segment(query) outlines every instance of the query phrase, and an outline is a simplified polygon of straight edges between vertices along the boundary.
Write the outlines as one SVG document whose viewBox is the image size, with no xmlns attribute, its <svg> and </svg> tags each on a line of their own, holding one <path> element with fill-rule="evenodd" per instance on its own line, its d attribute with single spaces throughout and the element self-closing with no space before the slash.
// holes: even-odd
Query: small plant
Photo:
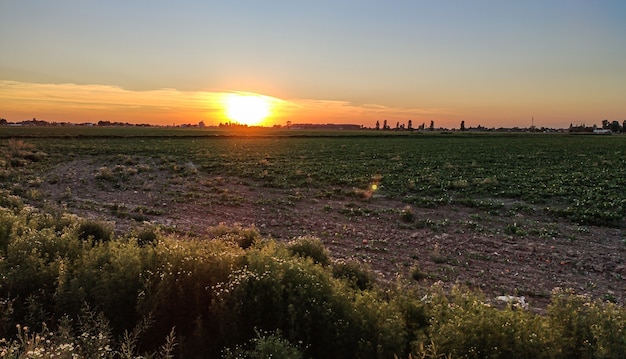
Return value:
<svg viewBox="0 0 626 359">
<path fill-rule="evenodd" d="M 90 220 L 83 220 L 79 225 L 77 230 L 79 239 L 86 241 L 91 240 L 94 244 L 97 242 L 103 242 L 108 241 L 112 239 L 113 231 L 112 227 L 109 225 L 101 222 Z"/>
<path fill-rule="evenodd" d="M 300 359 L 304 357 L 301 351 L 287 340 L 283 338 L 280 331 L 273 333 L 256 331 L 257 337 L 250 340 L 246 346 L 237 346 L 233 349 L 227 348 L 223 351 L 222 357 L 226 359 L 237 359 L 241 358 L 258 359 L 274 358 L 283 359 Z"/>
<path fill-rule="evenodd" d="M 428 277 L 428 275 L 421 270 L 419 266 L 420 265 L 415 264 L 417 265 L 412 266 L 410 270 L 410 274 L 411 278 L 417 281 L 420 281 Z"/>
<path fill-rule="evenodd" d="M 321 240 L 318 238 L 310 236 L 303 236 L 305 237 L 300 237 L 290 242 L 287 248 L 293 255 L 311 258 L 316 263 L 323 265 L 330 265 L 330 257 L 328 251 L 324 246 Z"/>
<path fill-rule="evenodd" d="M 403 222 L 409 223 L 413 223 L 415 220 L 416 215 L 412 207 L 408 205 L 402 209 L 401 214 L 401 218 Z"/>
<path fill-rule="evenodd" d="M 238 225 L 231 227 L 221 223 L 219 225 L 208 229 L 209 236 L 221 240 L 235 243 L 244 250 L 252 246 L 254 242 L 260 239 L 260 234 L 255 227 L 244 228 Z"/>
<path fill-rule="evenodd" d="M 370 270 L 363 264 L 354 260 L 350 260 L 348 261 L 343 261 L 333 264 L 332 268 L 333 276 L 336 278 L 340 278 L 347 279 L 355 287 L 361 290 L 366 290 L 372 288 L 374 282 L 374 278 Z"/>
<path fill-rule="evenodd" d="M 504 228 L 504 232 L 505 234 L 522 236 L 526 235 L 526 233 L 521 226 L 515 222 L 513 223 L 508 225 Z"/>
<path fill-rule="evenodd" d="M 440 250 L 439 244 L 435 244 L 434 248 L 431 255 L 431 259 L 434 263 L 439 264 L 443 264 L 448 262 L 448 257 L 443 255 Z"/>
<path fill-rule="evenodd" d="M 157 232 L 155 229 L 143 229 L 136 234 L 137 242 L 139 246 L 154 245 L 156 245 L 158 237 Z"/>
<path fill-rule="evenodd" d="M 109 168 L 106 166 L 104 166 L 99 168 L 98 169 L 94 175 L 96 179 L 97 179 L 109 181 L 114 181 L 115 177 L 113 171 Z"/>
</svg>

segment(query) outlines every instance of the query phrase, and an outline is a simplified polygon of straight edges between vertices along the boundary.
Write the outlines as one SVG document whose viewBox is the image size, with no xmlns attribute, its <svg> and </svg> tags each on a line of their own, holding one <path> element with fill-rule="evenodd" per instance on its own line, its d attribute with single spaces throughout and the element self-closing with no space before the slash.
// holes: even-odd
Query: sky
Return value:
<svg viewBox="0 0 626 359">
<path fill-rule="evenodd" d="M 271 104 L 272 112 L 262 125 L 293 123 L 353 123 L 373 127 L 376 121 L 426 123 L 434 122 L 436 127 L 458 128 L 462 120 L 467 127 L 482 125 L 488 127 L 568 127 L 570 123 L 591 125 L 605 119 L 623 121 L 626 115 L 626 0 L 538 0 L 516 1 L 492 0 L 286 1 L 191 1 L 135 0 L 131 1 L 57 0 L 0 0 L 0 117 L 15 122 L 33 118 L 59 122 L 96 122 L 101 120 L 165 125 L 203 122 L 212 126 L 225 121 L 224 97 L 231 93 L 260 96 Z"/>
</svg>

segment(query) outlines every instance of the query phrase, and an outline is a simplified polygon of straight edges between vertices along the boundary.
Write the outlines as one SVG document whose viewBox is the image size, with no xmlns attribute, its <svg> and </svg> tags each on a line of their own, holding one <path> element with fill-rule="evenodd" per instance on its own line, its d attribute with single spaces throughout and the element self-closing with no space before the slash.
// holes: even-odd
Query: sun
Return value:
<svg viewBox="0 0 626 359">
<path fill-rule="evenodd" d="M 252 126 L 254 125 L 258 125 L 266 118 L 270 115 L 271 109 L 271 102 L 262 96 L 253 94 L 228 94 L 225 99 L 225 115 L 231 120 L 236 123 Z"/>
</svg>

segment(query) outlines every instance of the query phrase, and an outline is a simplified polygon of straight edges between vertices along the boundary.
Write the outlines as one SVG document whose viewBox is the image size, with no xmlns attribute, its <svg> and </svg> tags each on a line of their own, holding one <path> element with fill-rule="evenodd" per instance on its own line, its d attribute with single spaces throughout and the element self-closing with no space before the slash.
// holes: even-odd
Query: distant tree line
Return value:
<svg viewBox="0 0 626 359">
<path fill-rule="evenodd" d="M 592 132 L 599 129 L 609 131 L 613 133 L 622 133 L 626 132 L 626 120 L 623 121 L 622 125 L 620 125 L 619 121 L 616 120 L 610 121 L 606 119 L 601 122 L 601 127 L 599 128 L 595 125 L 589 127 L 584 124 L 576 125 L 570 124 L 569 128 L 569 132 Z"/>
<path fill-rule="evenodd" d="M 35 117 L 31 120 L 27 120 L 16 122 L 10 122 L 3 118 L 0 121 L 0 126 L 103 126 L 101 127 L 110 126 L 143 127 L 150 127 L 150 124 L 135 124 L 118 122 L 104 121 L 99 121 L 95 124 L 90 122 L 82 123 L 58 122 L 51 122 L 43 120 L 37 120 Z"/>
<path fill-rule="evenodd" d="M 568 131 L 571 132 L 592 132 L 599 129 L 606 130 L 615 133 L 626 133 L 626 120 L 620 125 L 619 121 L 615 120 L 611 121 L 605 119 L 601 122 L 601 128 L 596 125 L 589 127 L 584 124 L 580 125 L 576 125 L 570 124 Z M 375 130 L 388 130 L 401 131 L 406 130 L 411 131 L 415 130 L 422 131 L 426 130 L 431 131 L 435 131 L 436 130 L 434 121 L 431 120 L 429 125 L 427 128 L 425 122 L 415 128 L 412 120 L 408 120 L 406 124 L 400 123 L 399 120 L 393 128 L 389 125 L 387 120 L 383 120 L 381 128 L 381 123 L 378 119 L 375 124 Z M 466 127 L 466 122 L 462 120 L 459 127 L 459 131 L 505 131 L 536 132 L 554 132 L 558 130 L 544 127 L 538 128 L 533 125 L 533 126 L 526 128 L 515 127 L 509 128 L 488 128 L 481 125 L 474 127 Z M 447 131 L 450 129 L 444 128 L 437 128 L 437 130 L 442 130 Z"/>
</svg>

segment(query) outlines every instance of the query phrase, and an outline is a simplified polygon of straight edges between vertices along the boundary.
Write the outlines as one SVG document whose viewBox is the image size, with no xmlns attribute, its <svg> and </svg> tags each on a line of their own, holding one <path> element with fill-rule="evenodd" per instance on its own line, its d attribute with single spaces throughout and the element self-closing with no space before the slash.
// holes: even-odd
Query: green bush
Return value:
<svg viewBox="0 0 626 359">
<path fill-rule="evenodd" d="M 82 220 L 78 227 L 78 236 L 81 240 L 86 241 L 91 241 L 94 243 L 102 241 L 108 241 L 112 238 L 113 232 L 111 225 L 106 224 L 102 222 L 90 220 Z"/>
<path fill-rule="evenodd" d="M 433 354 L 434 349 L 440 350 L 439 354 L 450 354 L 454 357 L 475 358 L 544 358 L 551 342 L 540 317 L 524 310 L 512 307 L 498 309 L 487 304 L 483 296 L 465 289 L 454 287 L 449 297 L 442 292 L 433 292 L 427 299 L 426 309 L 431 319 L 430 324 L 420 341 L 416 342 L 414 348 L 420 355 L 427 353 Z"/>
<path fill-rule="evenodd" d="M 321 240 L 318 238 L 310 236 L 303 236 L 291 241 L 288 245 L 288 249 L 293 255 L 310 258 L 316 263 L 323 265 L 330 265 L 330 257 L 327 250 Z"/>
<path fill-rule="evenodd" d="M 576 357 L 581 358 L 626 358 L 626 310 L 611 303 L 607 303 L 590 300 L 587 296 L 576 295 L 570 290 L 557 289 L 552 294 L 552 302 L 548 309 L 547 321 L 555 334 L 555 350 L 564 358 Z"/>
<path fill-rule="evenodd" d="M 246 249 L 253 245 L 255 241 L 260 240 L 261 236 L 257 229 L 253 227 L 245 228 L 237 225 L 232 227 L 227 226 L 221 223 L 220 225 L 208 228 L 208 235 L 213 238 L 229 242 L 235 243 L 242 248 Z"/>
<path fill-rule="evenodd" d="M 146 245 L 134 234 L 117 238 L 105 235 L 109 240 L 86 241 L 80 228 L 85 222 L 73 216 L 40 213 L 27 206 L 19 209 L 0 209 L 0 357 L 29 357 L 24 353 L 51 353 L 63 357 L 134 357 L 139 356 L 192 357 L 334 357 L 385 358 L 414 356 L 424 358 L 460 357 L 467 358 L 626 358 L 626 309 L 616 304 L 602 302 L 564 290 L 555 291 L 546 314 L 540 315 L 514 305 L 496 309 L 481 293 L 457 287 L 445 291 L 439 286 L 410 289 L 400 280 L 396 287 L 376 285 L 367 268 L 355 262 L 340 262 L 330 266 L 329 255 L 319 239 L 306 237 L 287 244 L 261 238 L 256 230 L 224 227 L 216 229 L 211 238 L 190 239 L 158 234 L 158 240 Z M 245 250 L 239 243 L 247 237 L 253 240 Z"/>
<path fill-rule="evenodd" d="M 342 261 L 332 264 L 332 273 L 335 278 L 340 278 L 348 280 L 355 288 L 362 290 L 371 289 L 375 283 L 375 279 L 370 269 L 364 264 L 355 260 L 350 260 L 346 261 Z"/>
<path fill-rule="evenodd" d="M 163 237 L 151 251 L 151 263 L 141 275 L 145 285 L 145 294 L 140 297 L 140 313 L 145 316 L 152 315 L 155 324 L 147 331 L 147 337 L 161 338 L 167 335 L 173 326 L 175 327 L 180 345 L 179 350 L 184 357 L 193 357 L 208 352 L 217 355 L 222 346 L 218 346 L 219 339 L 209 342 L 206 337 L 217 338 L 219 325 L 218 316 L 211 309 L 211 304 L 215 299 L 215 287 L 220 283 L 226 282 L 234 269 L 242 267 L 245 261 L 243 249 L 233 243 L 220 240 L 186 239 Z M 143 345 L 151 347 L 157 344 L 144 340 Z"/>
<path fill-rule="evenodd" d="M 226 359 L 237 359 L 241 358 L 258 359 L 274 358 L 279 359 L 300 359 L 304 357 L 299 348 L 298 348 L 282 337 L 280 331 L 276 333 L 257 333 L 257 337 L 250 340 L 247 346 L 237 346 L 233 349 L 228 348 L 224 350 L 222 357 Z"/>
<path fill-rule="evenodd" d="M 330 270 L 306 258 L 291 255 L 291 245 L 285 247 L 274 242 L 269 242 L 262 246 L 249 250 L 247 254 L 247 266 L 233 272 L 228 281 L 217 287 L 215 313 L 224 319 L 219 320 L 224 326 L 221 330 L 222 336 L 226 341 L 223 345 L 229 347 L 253 337 L 255 328 L 269 331 L 280 330 L 289 342 L 302 344 L 308 357 L 323 357 L 331 353 L 335 357 L 391 357 L 402 344 L 402 337 L 396 334 L 403 332 L 400 317 L 393 314 L 393 306 L 372 292 L 356 292 L 345 282 L 334 279 Z"/>
</svg>

